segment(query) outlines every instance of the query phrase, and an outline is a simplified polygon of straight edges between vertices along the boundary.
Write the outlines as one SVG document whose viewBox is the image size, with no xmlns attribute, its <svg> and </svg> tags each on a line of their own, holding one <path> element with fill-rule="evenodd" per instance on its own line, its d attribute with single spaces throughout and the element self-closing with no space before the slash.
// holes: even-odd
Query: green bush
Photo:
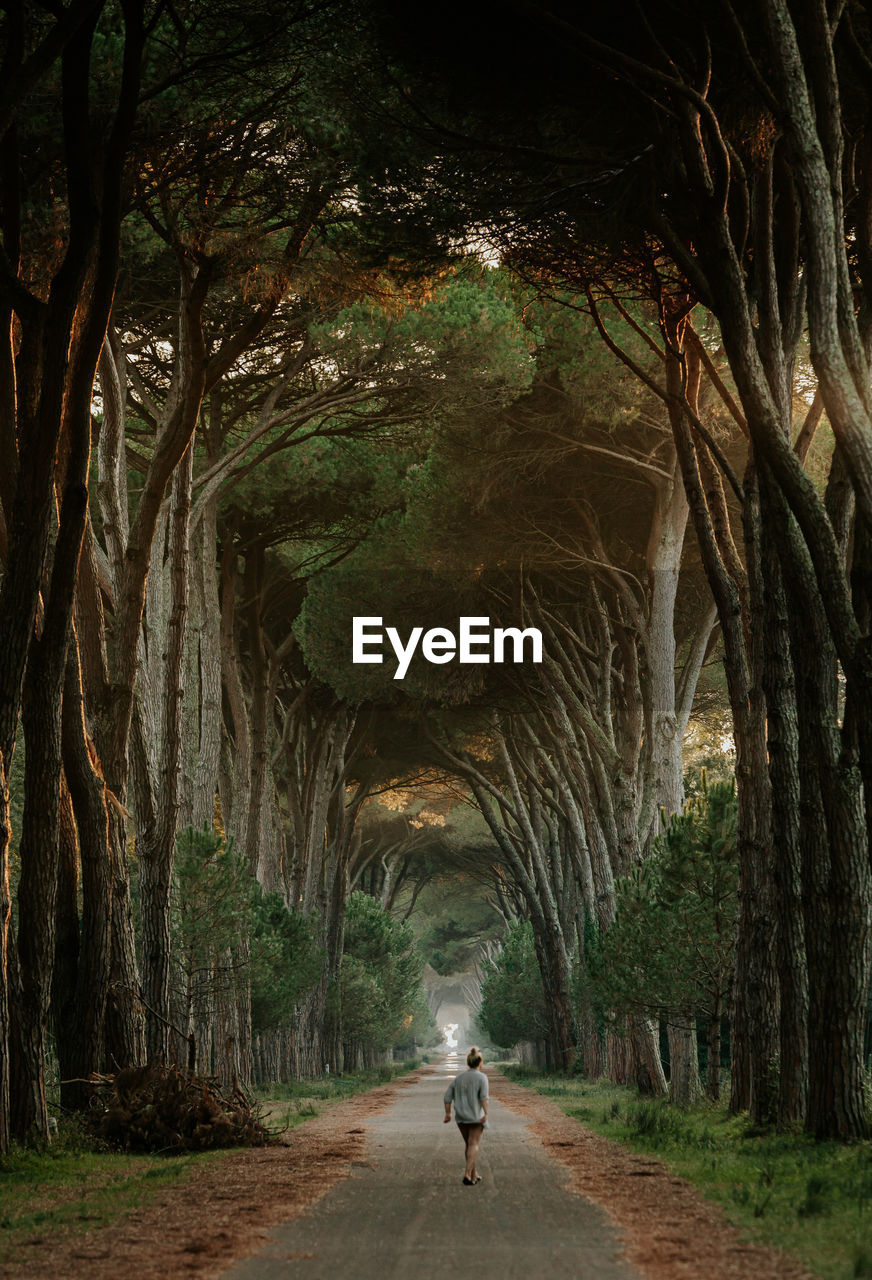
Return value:
<svg viewBox="0 0 872 1280">
<path fill-rule="evenodd" d="M 718 1017 L 727 1006 L 732 976 L 738 876 L 735 841 L 737 806 L 732 782 L 704 785 L 700 796 L 688 801 L 682 813 L 673 816 L 649 858 L 616 883 L 617 907 L 614 923 L 602 935 L 590 924 L 586 936 L 586 968 L 579 973 L 579 1003 L 602 1019 L 602 1010 L 694 1022 L 697 1016 Z"/>
<path fill-rule="evenodd" d="M 548 1023 L 542 979 L 536 954 L 532 926 L 528 921 L 510 926 L 498 955 L 486 963 L 481 992 L 481 1004 L 476 1021 L 496 1046 L 508 1047 L 522 1040 L 539 1040 L 547 1035 Z"/>
<path fill-rule="evenodd" d="M 253 1032 L 269 1031 L 288 1022 L 295 1004 L 319 979 L 323 953 L 315 920 L 288 910 L 279 894 L 265 894 L 251 875 L 245 858 L 214 830 L 188 827 L 178 834 L 174 873 L 175 979 L 181 1005 L 195 1015 L 208 1013 L 218 993 L 247 984 L 251 995 Z"/>
<path fill-rule="evenodd" d="M 331 989 L 328 1005 L 328 1018 L 341 1018 L 342 1037 L 345 1044 L 369 1054 L 384 1052 L 395 1046 L 409 1047 L 416 1034 L 425 1033 L 433 1021 L 422 988 L 423 963 L 410 927 L 398 921 L 372 897 L 362 892 L 351 894 L 346 910 L 344 951 L 339 984 Z"/>
</svg>

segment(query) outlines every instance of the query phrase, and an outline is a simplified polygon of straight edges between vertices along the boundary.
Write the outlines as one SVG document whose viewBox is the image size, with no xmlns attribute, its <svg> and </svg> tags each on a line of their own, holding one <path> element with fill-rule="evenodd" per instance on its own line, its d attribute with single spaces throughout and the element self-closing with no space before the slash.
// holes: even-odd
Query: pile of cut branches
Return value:
<svg viewBox="0 0 872 1280">
<path fill-rule="evenodd" d="M 272 1139 L 258 1108 L 238 1086 L 229 1090 L 221 1087 L 215 1078 L 195 1075 L 176 1067 L 153 1063 L 143 1067 L 123 1070 L 113 1075 L 92 1074 L 90 1081 L 94 1091 L 88 1121 L 95 1134 L 112 1146 L 134 1151 L 156 1151 L 176 1153 L 234 1146 L 255 1146 L 268 1144 Z"/>
</svg>

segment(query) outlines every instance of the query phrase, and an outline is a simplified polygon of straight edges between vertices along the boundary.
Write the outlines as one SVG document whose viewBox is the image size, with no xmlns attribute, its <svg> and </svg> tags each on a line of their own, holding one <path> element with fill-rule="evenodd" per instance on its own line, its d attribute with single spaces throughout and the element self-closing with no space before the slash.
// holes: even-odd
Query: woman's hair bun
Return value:
<svg viewBox="0 0 872 1280">
<path fill-rule="evenodd" d="M 482 1060 L 482 1055 L 480 1050 L 476 1046 L 472 1046 L 468 1052 L 467 1057 L 468 1066 L 474 1068 L 480 1064 Z"/>
</svg>

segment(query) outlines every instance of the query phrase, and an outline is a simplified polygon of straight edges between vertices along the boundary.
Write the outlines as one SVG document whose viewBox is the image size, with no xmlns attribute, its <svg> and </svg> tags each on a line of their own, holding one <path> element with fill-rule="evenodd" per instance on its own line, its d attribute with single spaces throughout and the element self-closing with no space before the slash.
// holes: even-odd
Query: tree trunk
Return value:
<svg viewBox="0 0 872 1280">
<path fill-rule="evenodd" d="M 139 848 L 141 900 L 142 980 L 146 1010 L 147 1052 L 150 1060 L 168 1062 L 171 1052 L 171 1009 L 170 992 L 171 906 L 173 863 L 179 810 L 182 761 L 182 708 L 184 696 L 184 665 L 188 596 L 189 564 L 188 520 L 191 494 L 193 448 L 191 444 L 173 475 L 168 543 L 169 601 L 166 650 L 163 660 L 163 731 L 159 745 L 159 783 L 155 800 L 155 820 L 153 829 L 144 833 Z"/>
<path fill-rule="evenodd" d="M 59 857 L 55 925 L 55 949 L 51 991 L 52 1024 L 61 1080 L 61 1106 L 70 1107 L 70 1085 L 63 1083 L 72 1077 L 73 1051 L 78 1032 L 76 1014 L 76 985 L 79 968 L 80 932 L 78 900 L 79 880 L 79 852 L 73 804 L 65 777 L 61 791 Z"/>
<path fill-rule="evenodd" d="M 22 1142 L 49 1139 L 44 1087 L 45 1040 L 48 1027 L 54 954 L 60 830 L 61 762 L 61 704 L 79 557 L 87 510 L 88 433 L 81 423 L 68 424 L 68 429 L 79 428 L 71 440 L 59 520 L 58 537 L 41 635 L 32 640 L 24 689 L 23 716 L 26 750 L 24 801 L 20 853 L 18 965 L 19 979 L 16 1006 L 19 1090 L 11 1099 L 12 1131 Z"/>
<path fill-rule="evenodd" d="M 142 1064 L 145 1059 L 145 1026 L 136 953 L 128 858 L 126 820 L 123 814 L 111 807 L 109 814 L 109 844 L 112 887 L 110 982 L 104 1027 L 104 1057 L 107 1071 L 115 1071 Z"/>
<path fill-rule="evenodd" d="M 698 1065 L 696 1032 L 694 1027 L 678 1023 L 674 1024 L 670 1023 L 667 1028 L 670 1056 L 669 1096 L 672 1102 L 683 1107 L 689 1107 L 696 1103 L 701 1095 L 701 1089 Z"/>
<path fill-rule="evenodd" d="M 839 732 L 836 655 L 814 567 L 783 498 L 775 510 L 779 517 L 777 539 L 794 608 L 791 618 L 802 776 L 807 788 L 802 814 L 811 825 L 804 842 L 807 881 L 821 892 L 821 899 L 806 913 L 805 930 L 810 966 L 809 1097 L 807 1125 L 816 1136 L 847 1139 L 866 1135 L 862 1072 L 870 930 L 870 878 L 868 833 L 857 747 L 849 732 Z M 849 698 L 853 690 L 863 706 L 863 674 L 848 672 Z"/>
<path fill-rule="evenodd" d="M 720 1097 L 721 1038 L 722 1034 L 722 1002 L 719 996 L 708 1019 L 707 1034 L 707 1051 L 706 1094 L 711 1101 L 718 1102 Z"/>
<path fill-rule="evenodd" d="M 267 877 L 261 862 L 266 853 L 261 844 L 261 819 L 267 780 L 268 752 L 268 674 L 261 614 L 264 573 L 264 552 L 262 546 L 255 546 L 246 556 L 244 581 L 243 586 L 251 686 L 250 729 L 250 776 L 247 789 L 247 813 L 244 844 L 239 847 L 246 855 L 251 873 L 262 885 Z"/>
<path fill-rule="evenodd" d="M 629 1020 L 632 1048 L 632 1081 L 643 1095 L 657 1097 L 667 1096 L 668 1088 L 660 1052 L 657 1025 L 651 1019 L 635 1017 Z"/>
<path fill-rule="evenodd" d="M 26 754 L 25 805 L 21 837 L 21 875 L 18 892 L 18 982 L 12 1009 L 16 1055 L 11 1111 L 13 1136 L 22 1143 L 49 1140 L 43 1072 L 55 942 L 55 913 L 57 896 L 60 796 L 60 687 L 45 669 L 47 656 L 35 640 L 24 693 L 23 714 Z"/>
<path fill-rule="evenodd" d="M 11 906 L 9 878 L 9 847 L 11 833 L 9 778 L 7 763 L 10 759 L 0 748 L 0 1156 L 8 1152 L 10 1140 L 10 1094 L 9 1023 L 10 1009 L 8 976 L 9 972 L 8 954 L 10 938 Z"/>
<path fill-rule="evenodd" d="M 56 1021 L 69 1028 L 69 1034 L 57 1038 L 62 1081 L 82 1080 L 102 1068 L 102 1035 L 110 976 L 110 949 L 112 906 L 112 882 L 106 790 L 103 780 L 95 770 L 95 756 L 86 732 L 79 656 L 75 643 L 69 651 L 63 699 L 62 738 L 64 768 L 74 816 L 82 879 L 82 915 L 76 966 L 72 973 L 75 991 L 70 1010 L 56 1004 Z M 73 1109 L 87 1105 L 88 1093 L 81 1083 L 62 1084 L 61 1103 Z M 66 904 L 67 913 L 75 912 L 78 931 L 78 910 L 75 901 Z"/>
<path fill-rule="evenodd" d="M 777 958 L 780 998 L 779 1071 L 777 1113 L 779 1126 L 788 1130 L 805 1122 L 808 1086 L 808 1004 L 809 994 L 801 888 L 800 815 L 802 810 L 799 764 L 799 726 L 785 584 L 773 540 L 763 545 L 762 564 L 764 615 L 761 621 L 763 657 L 763 680 L 767 704 L 767 738 L 771 784 L 773 830 L 778 834 L 773 846 L 778 933 Z M 816 824 L 823 815 L 812 816 L 806 809 L 803 818 Z"/>
<path fill-rule="evenodd" d="M 697 446 L 683 405 L 685 388 L 681 366 L 671 353 L 681 344 L 680 327 L 667 324 L 667 389 L 671 394 L 669 416 L 704 568 L 715 600 L 724 641 L 724 665 L 734 725 L 738 808 L 737 853 L 739 872 L 736 960 L 730 1023 L 732 1060 L 730 1110 L 736 1112 L 750 1109 L 759 1121 L 768 1113 L 769 1080 L 777 1057 L 778 997 L 774 957 L 774 923 L 771 882 L 771 793 L 765 737 L 766 710 L 761 685 L 762 658 L 750 652 L 749 619 L 762 617 L 762 599 L 753 593 L 753 583 L 759 583 L 759 520 L 754 519 L 755 483 L 751 466 L 745 476 L 744 529 L 750 584 L 746 580 L 733 543 L 720 474 L 704 460 L 705 446 Z M 685 344 L 685 359 L 698 373 L 700 358 L 695 344 Z"/>
<path fill-rule="evenodd" d="M 190 820 L 196 828 L 211 828 L 214 821 L 221 741 L 221 694 L 220 605 L 217 580 L 217 499 L 206 505 L 197 536 L 193 571 L 199 615 L 199 626 L 192 642 L 198 646 L 200 695 L 198 746 L 192 808 Z"/>
</svg>

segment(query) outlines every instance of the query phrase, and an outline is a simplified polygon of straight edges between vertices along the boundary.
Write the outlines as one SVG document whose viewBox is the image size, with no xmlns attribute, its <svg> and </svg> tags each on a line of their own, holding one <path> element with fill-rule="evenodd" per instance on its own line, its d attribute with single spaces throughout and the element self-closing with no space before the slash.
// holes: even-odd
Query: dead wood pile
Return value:
<svg viewBox="0 0 872 1280">
<path fill-rule="evenodd" d="M 133 1151 L 184 1152 L 235 1146 L 262 1146 L 272 1140 L 258 1108 L 237 1085 L 231 1089 L 222 1088 L 215 1078 L 195 1075 L 176 1067 L 153 1063 L 144 1067 L 123 1070 L 113 1075 L 94 1075 L 89 1079 L 94 1089 L 88 1121 L 95 1133 L 111 1146 Z"/>
</svg>

